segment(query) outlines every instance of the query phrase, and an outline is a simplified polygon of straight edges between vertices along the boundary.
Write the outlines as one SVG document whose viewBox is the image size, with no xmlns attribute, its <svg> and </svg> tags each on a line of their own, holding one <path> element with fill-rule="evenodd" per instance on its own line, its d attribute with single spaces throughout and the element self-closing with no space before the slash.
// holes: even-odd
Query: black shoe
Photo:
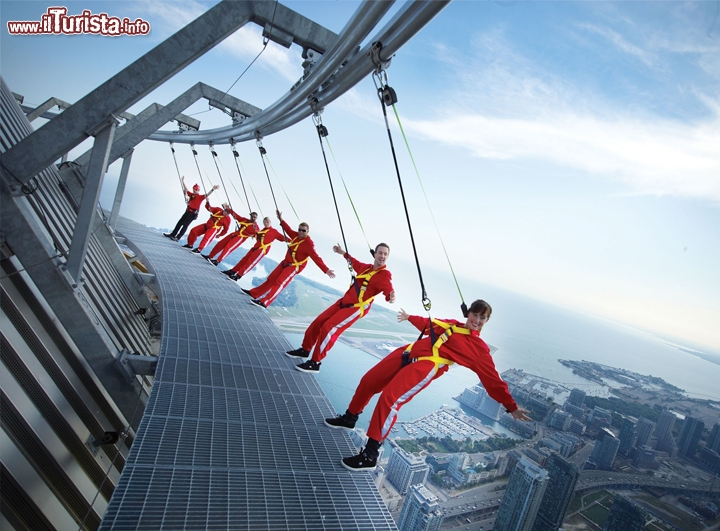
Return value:
<svg viewBox="0 0 720 531">
<path fill-rule="evenodd" d="M 211 260 L 209 255 L 203 255 L 201 254 L 202 257 L 208 261 L 210 261 Z"/>
<path fill-rule="evenodd" d="M 180 238 L 171 236 L 170 239 L 176 242 L 180 241 L 179 240 L 179 239 Z"/>
<path fill-rule="evenodd" d="M 221 273 L 228 276 L 228 277 L 232 277 L 235 273 L 232 269 L 228 269 L 228 270 L 221 271 Z"/>
<path fill-rule="evenodd" d="M 217 266 L 219 263 L 219 261 L 215 259 L 211 259 L 209 260 L 213 265 Z"/>
<path fill-rule="evenodd" d="M 192 249 L 192 253 L 200 254 L 201 252 L 202 251 L 198 248 L 194 249 Z"/>
<path fill-rule="evenodd" d="M 263 302 L 258 299 L 251 299 L 251 302 L 254 304 L 263 308 L 266 308 L 266 306 Z"/>
<path fill-rule="evenodd" d="M 313 373 L 319 372 L 321 362 L 317 362 L 311 359 L 309 359 L 303 363 L 296 366 L 296 370 Z"/>
<path fill-rule="evenodd" d="M 168 237 L 166 238 L 174 239 L 173 235 L 170 233 L 163 233 L 163 236 Z"/>
<path fill-rule="evenodd" d="M 346 411 L 345 413 L 334 418 L 329 418 L 324 420 L 324 424 L 329 427 L 335 429 L 339 429 L 344 428 L 353 430 L 358 419 L 359 415 L 354 415 Z"/>
<path fill-rule="evenodd" d="M 243 288 L 241 288 L 241 291 L 249 295 L 251 295 L 251 294 L 250 290 Z"/>
<path fill-rule="evenodd" d="M 362 450 L 358 455 L 341 459 L 341 464 L 347 469 L 352 471 L 373 470 L 376 468 L 377 458 L 371 458 L 367 455 L 365 450 Z"/>
<path fill-rule="evenodd" d="M 192 246 L 186 243 L 186 244 L 181 247 L 186 248 L 192 249 Z"/>
<path fill-rule="evenodd" d="M 294 350 L 288 351 L 286 353 L 287 356 L 293 358 L 308 358 L 308 357 L 310 353 L 302 348 L 299 348 Z"/>
</svg>

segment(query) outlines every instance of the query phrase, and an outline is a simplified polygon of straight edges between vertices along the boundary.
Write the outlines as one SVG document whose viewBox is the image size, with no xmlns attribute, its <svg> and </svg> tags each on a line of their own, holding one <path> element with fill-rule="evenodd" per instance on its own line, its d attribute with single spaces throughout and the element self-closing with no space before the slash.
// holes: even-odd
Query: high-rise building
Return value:
<svg viewBox="0 0 720 531">
<path fill-rule="evenodd" d="M 572 389 L 568 398 L 566 401 L 575 406 L 580 407 L 582 406 L 587 393 L 579 389 L 575 388 Z"/>
<path fill-rule="evenodd" d="M 589 461 L 596 468 L 602 470 L 611 470 L 620 445 L 620 440 L 611 432 L 605 428 L 601 432 L 601 437 L 597 440 Z M 592 466 L 588 468 L 594 468 Z"/>
<path fill-rule="evenodd" d="M 584 416 L 584 410 L 582 407 L 576 406 L 566 401 L 564 405 L 563 404 L 563 409 L 577 419 L 582 419 Z"/>
<path fill-rule="evenodd" d="M 563 431 L 565 431 L 569 428 L 572 417 L 569 413 L 556 409 L 550 416 L 547 423 L 550 427 Z"/>
<path fill-rule="evenodd" d="M 495 420 L 499 420 L 504 410 L 501 404 L 492 399 L 482 385 L 478 385 L 465 389 L 458 398 L 459 402 L 477 411 L 482 414 Z"/>
<path fill-rule="evenodd" d="M 677 418 L 675 414 L 666 409 L 661 412 L 655 428 L 654 434 L 658 441 L 657 444 L 657 449 L 668 453 L 672 455 L 675 444 L 672 434 L 672 429 Z"/>
<path fill-rule="evenodd" d="M 694 457 L 696 452 L 697 446 L 704 428 L 704 423 L 701 421 L 690 416 L 687 416 L 683 422 L 679 432 L 677 443 L 679 453 L 690 458 Z"/>
<path fill-rule="evenodd" d="M 464 452 L 453 454 L 449 457 L 448 462 L 447 474 L 451 476 L 456 481 L 459 483 L 463 483 L 464 478 L 463 473 L 467 465 L 469 458 L 468 454 Z"/>
<path fill-rule="evenodd" d="M 646 512 L 642 509 L 633 503 L 626 497 L 617 495 L 611 508 L 605 525 L 602 531 L 640 531 L 643 529 L 646 517 Z"/>
<path fill-rule="evenodd" d="M 713 474 L 717 474 L 720 473 L 720 456 L 716 451 L 711 450 L 706 447 L 701 450 L 698 461 L 701 467 L 706 470 Z"/>
<path fill-rule="evenodd" d="M 628 455 L 635 444 L 636 438 L 636 429 L 637 421 L 630 417 L 624 417 L 621 426 L 619 437 L 620 441 L 619 452 L 624 455 Z"/>
<path fill-rule="evenodd" d="M 443 516 L 439 506 L 437 497 L 430 492 L 427 488 L 421 485 L 412 485 L 409 489 L 401 513 L 398 524 L 399 531 L 439 531 L 443 520 Z"/>
<path fill-rule="evenodd" d="M 580 473 L 576 466 L 556 454 L 552 454 L 547 460 L 544 468 L 548 473 L 548 483 L 538 511 L 532 531 L 557 531 L 561 526 L 572 497 Z"/>
<path fill-rule="evenodd" d="M 655 461 L 657 451 L 647 446 L 643 446 L 636 448 L 636 449 L 633 461 L 633 466 L 640 468 L 658 469 L 660 464 Z"/>
<path fill-rule="evenodd" d="M 716 423 L 711 430 L 707 441 L 706 448 L 720 454 L 720 423 Z"/>
<path fill-rule="evenodd" d="M 386 478 L 396 489 L 401 495 L 405 495 L 411 485 L 423 485 L 429 473 L 429 466 L 424 459 L 408 452 L 397 446 L 393 445 L 393 450 L 387 466 Z"/>
<path fill-rule="evenodd" d="M 499 508 L 493 531 L 531 531 L 539 508 L 548 483 L 548 472 L 532 462 L 523 456 L 513 470 L 510 476 L 502 503 Z"/>
<path fill-rule="evenodd" d="M 641 416 L 636 427 L 637 437 L 635 445 L 639 448 L 647 445 L 655 425 L 653 422 Z"/>
</svg>

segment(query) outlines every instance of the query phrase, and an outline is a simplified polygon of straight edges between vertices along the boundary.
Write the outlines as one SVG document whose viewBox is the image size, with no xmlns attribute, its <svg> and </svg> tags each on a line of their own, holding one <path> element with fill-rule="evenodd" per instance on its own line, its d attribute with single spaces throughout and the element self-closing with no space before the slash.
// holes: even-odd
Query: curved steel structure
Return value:
<svg viewBox="0 0 720 531">
<path fill-rule="evenodd" d="M 207 143 L 222 144 L 252 140 L 258 135 L 262 137 L 275 133 L 293 125 L 322 109 L 354 86 L 367 75 L 385 66 L 376 63 L 372 49 L 374 43 L 382 43 L 381 54 L 386 61 L 448 4 L 449 0 L 407 1 L 394 17 L 360 50 L 359 45 L 372 31 L 391 6 L 392 2 L 382 1 L 366 2 L 361 5 L 342 31 L 333 45 L 299 83 L 274 104 L 236 125 L 202 131 L 183 132 L 159 131 L 149 136 L 152 140 L 182 143 Z"/>
</svg>

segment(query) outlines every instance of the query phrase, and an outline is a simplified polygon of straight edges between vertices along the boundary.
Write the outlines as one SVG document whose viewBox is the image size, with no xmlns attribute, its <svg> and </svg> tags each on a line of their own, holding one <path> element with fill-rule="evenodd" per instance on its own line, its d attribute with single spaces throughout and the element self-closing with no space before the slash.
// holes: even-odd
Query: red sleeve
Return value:
<svg viewBox="0 0 720 531">
<path fill-rule="evenodd" d="M 366 264 L 361 262 L 350 255 L 346 252 L 344 255 L 345 258 L 351 262 L 353 268 L 357 273 L 361 273 L 371 267 L 372 267 L 372 264 Z"/>
<path fill-rule="evenodd" d="M 410 315 L 408 321 L 419 330 L 427 334 L 428 324 L 429 319 L 424 317 Z"/>
<path fill-rule="evenodd" d="M 286 220 L 281 220 L 281 225 L 283 228 L 286 234 L 290 236 L 291 239 L 297 237 L 298 233 L 289 226 L 285 221 Z"/>
<path fill-rule="evenodd" d="M 258 226 L 249 219 L 244 217 L 238 214 L 233 210 L 231 210 L 231 214 L 237 221 L 250 224 L 251 223 L 256 227 Z"/>
<path fill-rule="evenodd" d="M 488 348 L 483 341 L 482 348 L 478 355 L 473 357 L 477 361 L 469 367 L 479 378 L 483 386 L 491 398 L 503 405 L 509 413 L 519 409 L 510 393 L 506 382 L 501 379 L 496 369 Z"/>
<path fill-rule="evenodd" d="M 207 210 L 212 213 L 214 213 L 217 208 L 218 207 L 212 207 L 207 201 L 204 203 L 206 210 Z"/>
<path fill-rule="evenodd" d="M 394 290 L 392 283 L 392 276 L 390 272 L 386 270 L 387 275 L 383 275 L 383 281 L 381 285 L 381 291 L 385 296 L 385 300 L 389 302 L 390 298 L 390 295 Z"/>
<path fill-rule="evenodd" d="M 322 271 L 323 273 L 327 273 L 329 269 L 317 253 L 314 247 L 314 244 L 309 236 L 305 238 L 306 241 L 305 246 L 309 243 L 309 247 L 307 250 L 307 254 L 313 261 Z"/>
<path fill-rule="evenodd" d="M 274 241 L 285 241 L 286 237 L 281 234 L 280 232 L 273 228 L 268 232 L 268 233 L 265 238 L 265 243 L 268 243 Z"/>
</svg>

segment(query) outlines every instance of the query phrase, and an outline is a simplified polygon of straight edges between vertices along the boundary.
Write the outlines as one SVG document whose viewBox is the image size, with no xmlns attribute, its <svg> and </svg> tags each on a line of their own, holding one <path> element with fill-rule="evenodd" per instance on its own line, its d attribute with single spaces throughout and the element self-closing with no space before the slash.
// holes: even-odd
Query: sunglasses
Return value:
<svg viewBox="0 0 720 531">
<path fill-rule="evenodd" d="M 307 229 L 298 229 L 298 232 L 307 232 Z"/>
</svg>

